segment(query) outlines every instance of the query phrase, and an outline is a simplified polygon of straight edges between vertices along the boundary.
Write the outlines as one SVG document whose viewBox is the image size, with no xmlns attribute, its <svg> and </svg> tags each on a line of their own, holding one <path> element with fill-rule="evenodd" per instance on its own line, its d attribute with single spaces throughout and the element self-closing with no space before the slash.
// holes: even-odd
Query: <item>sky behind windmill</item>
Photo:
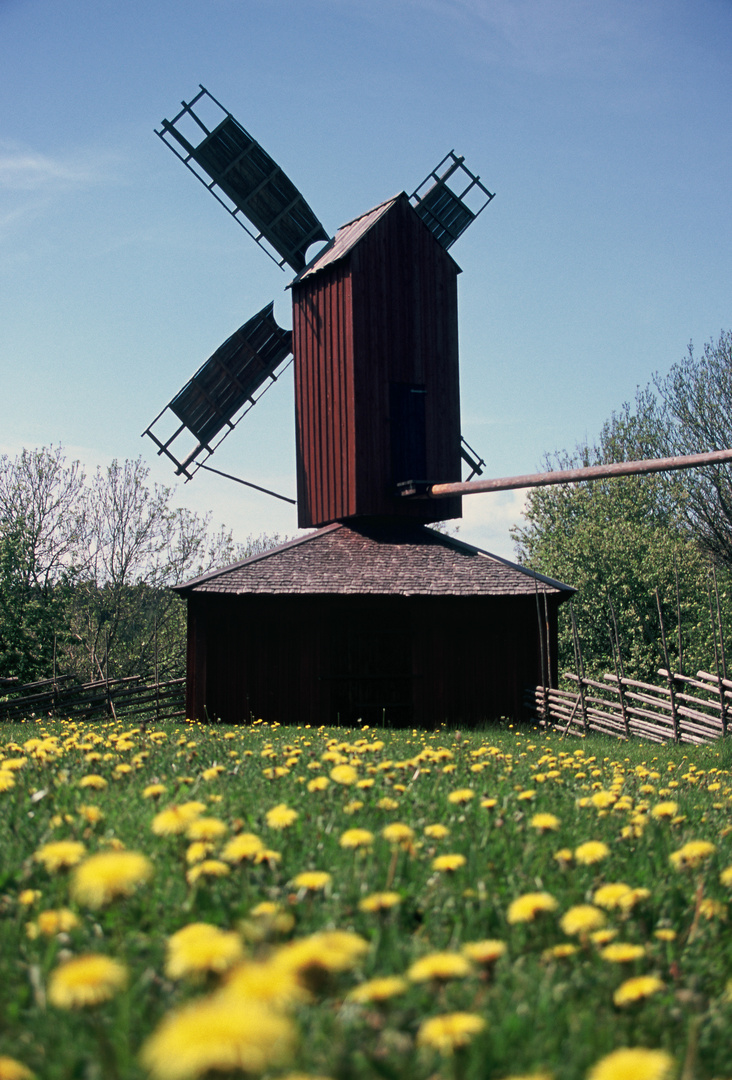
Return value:
<svg viewBox="0 0 732 1080">
<path fill-rule="evenodd" d="M 0 451 L 14 455 L 21 447 L 61 444 L 89 468 L 142 453 L 159 483 L 174 484 L 172 468 L 139 433 L 223 340 L 272 298 L 280 324 L 291 325 L 287 275 L 273 265 L 154 135 L 153 129 L 205 85 L 285 169 L 331 234 L 343 223 L 403 189 L 411 192 L 452 147 L 497 196 L 451 251 L 463 271 L 459 283 L 463 434 L 487 462 L 486 477 L 536 471 L 546 453 L 595 437 L 608 414 L 683 355 L 731 326 L 732 6 L 728 0 L 191 0 L 65 0 L 0 0 L 0 351 L 3 393 Z M 221 447 L 211 465 L 294 497 L 294 412 L 291 367 Z M 232 527 L 237 535 L 297 532 L 294 509 L 207 473 L 177 488 L 177 501 Z M 521 493 L 466 498 L 460 537 L 511 557 L 509 526 L 520 515 Z"/>
</svg>

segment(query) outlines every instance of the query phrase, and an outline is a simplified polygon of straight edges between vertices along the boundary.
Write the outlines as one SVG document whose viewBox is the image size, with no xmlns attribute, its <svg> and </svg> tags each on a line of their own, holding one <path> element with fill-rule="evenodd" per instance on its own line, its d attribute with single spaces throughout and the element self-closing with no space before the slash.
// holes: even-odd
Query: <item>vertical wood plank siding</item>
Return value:
<svg viewBox="0 0 732 1080">
<path fill-rule="evenodd" d="M 456 597 L 230 596 L 194 594 L 189 597 L 189 655 L 196 655 L 197 663 L 189 671 L 187 707 L 189 717 L 239 723 L 255 718 L 286 724 L 353 724 L 360 719 L 364 722 L 434 727 L 444 722 L 472 726 L 497 717 L 522 718 L 524 689 L 542 682 L 535 597 Z M 552 638 L 556 643 L 557 596 L 548 597 Z"/>
<path fill-rule="evenodd" d="M 426 391 L 427 476 L 413 479 L 448 480 L 460 478 L 460 436 L 457 300 L 457 265 L 432 236 L 405 197 L 398 199 L 341 260 L 293 285 L 293 332 L 298 440 L 297 445 L 298 504 L 299 527 L 313 527 L 356 515 L 396 515 L 426 522 L 461 516 L 460 498 L 433 503 L 403 500 L 396 494 L 392 472 L 390 383 L 424 384 Z"/>
</svg>

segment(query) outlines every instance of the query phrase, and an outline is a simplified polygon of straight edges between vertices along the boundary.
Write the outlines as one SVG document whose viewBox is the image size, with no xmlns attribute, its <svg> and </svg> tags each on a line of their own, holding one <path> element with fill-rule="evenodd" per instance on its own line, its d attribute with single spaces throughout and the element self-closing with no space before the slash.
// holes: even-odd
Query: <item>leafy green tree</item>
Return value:
<svg viewBox="0 0 732 1080">
<path fill-rule="evenodd" d="M 664 665 L 656 590 L 659 596 L 672 666 L 677 670 L 681 661 L 687 670 L 713 666 L 714 656 L 708 594 L 709 559 L 695 536 L 675 482 L 661 474 L 532 489 L 528 495 L 523 524 L 513 530 L 518 558 L 530 567 L 578 588 L 573 605 L 586 670 L 597 674 L 614 669 L 610 624 L 616 622 L 625 672 L 641 679 L 654 679 L 659 666 Z M 546 468 L 569 468 L 651 456 L 667 420 L 665 412 L 649 389 L 638 394 L 634 407 L 627 404 L 605 424 L 596 445 L 582 445 L 572 454 L 560 454 L 546 461 Z M 574 644 L 570 617 L 566 607 L 560 618 L 560 663 L 564 670 L 574 670 Z"/>
</svg>

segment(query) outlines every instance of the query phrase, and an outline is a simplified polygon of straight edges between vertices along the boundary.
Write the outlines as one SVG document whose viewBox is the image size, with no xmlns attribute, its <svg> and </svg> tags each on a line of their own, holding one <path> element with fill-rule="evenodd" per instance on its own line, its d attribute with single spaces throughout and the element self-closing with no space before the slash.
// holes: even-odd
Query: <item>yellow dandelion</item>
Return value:
<svg viewBox="0 0 732 1080">
<path fill-rule="evenodd" d="M 142 792 L 143 798 L 157 798 L 166 792 L 166 785 L 159 783 L 153 783 L 145 787 Z"/>
<path fill-rule="evenodd" d="M 35 1075 L 24 1065 L 15 1059 L 8 1056 L 0 1055 L 0 1080 L 34 1080 Z"/>
<path fill-rule="evenodd" d="M 104 814 L 99 807 L 92 805 L 83 805 L 79 807 L 79 813 L 89 825 L 93 825 L 97 824 L 104 819 Z"/>
<path fill-rule="evenodd" d="M 473 968 L 468 958 L 461 953 L 445 951 L 430 953 L 414 962 L 408 970 L 407 977 L 414 982 L 436 981 L 440 982 L 455 978 L 463 978 L 473 973 Z"/>
<path fill-rule="evenodd" d="M 624 883 L 619 882 L 615 883 L 609 883 L 600 887 L 594 892 L 593 899 L 593 903 L 607 910 L 612 910 L 621 906 L 621 902 L 628 894 L 632 892 L 631 887 Z"/>
<path fill-rule="evenodd" d="M 84 788 L 91 788 L 97 790 L 101 790 L 107 787 L 107 782 L 105 778 L 97 774 L 89 774 L 79 779 L 79 787 Z"/>
<path fill-rule="evenodd" d="M 450 1055 L 458 1048 L 468 1045 L 475 1035 L 482 1031 L 486 1025 L 486 1021 L 478 1015 L 464 1012 L 456 1012 L 433 1017 L 422 1022 L 417 1032 L 417 1045 L 434 1049 L 444 1055 Z"/>
<path fill-rule="evenodd" d="M 627 893 L 620 897 L 618 905 L 623 912 L 627 913 L 638 903 L 649 898 L 651 894 L 650 890 L 645 887 L 637 887 L 629 890 Z"/>
<path fill-rule="evenodd" d="M 482 799 L 480 804 L 482 808 L 489 809 L 493 809 L 496 807 L 498 800 L 495 798 L 490 797 Z"/>
<path fill-rule="evenodd" d="M 225 771 L 223 766 L 219 765 L 214 765 L 204 770 L 201 774 L 202 779 L 207 782 L 214 780 L 223 772 Z"/>
<path fill-rule="evenodd" d="M 602 949 L 600 953 L 601 957 L 606 960 L 613 963 L 628 963 L 639 959 L 645 955 L 645 949 L 642 945 L 630 943 L 618 942 L 613 942 Z"/>
<path fill-rule="evenodd" d="M 327 872 L 323 871 L 304 871 L 294 877 L 292 883 L 298 889 L 313 892 L 323 890 L 331 883 L 332 879 L 331 875 Z"/>
<path fill-rule="evenodd" d="M 214 841 L 219 839 L 227 833 L 228 827 L 225 822 L 213 817 L 198 817 L 189 824 L 186 830 L 186 837 L 191 840 L 208 841 Z"/>
<path fill-rule="evenodd" d="M 688 842 L 669 856 L 670 861 L 676 869 L 692 869 L 696 868 L 717 851 L 713 843 L 702 840 Z"/>
<path fill-rule="evenodd" d="M 460 854 L 444 854 L 433 859 L 432 864 L 433 870 L 443 873 L 453 873 L 466 864 L 466 859 L 464 855 Z"/>
<path fill-rule="evenodd" d="M 406 980 L 398 976 L 385 976 L 371 979 L 358 985 L 348 993 L 348 999 L 359 1004 L 374 1003 L 380 1003 L 388 1000 L 395 996 L 402 994 L 409 988 Z"/>
<path fill-rule="evenodd" d="M 254 833 L 241 833 L 228 841 L 221 853 L 221 858 L 230 863 L 239 863 L 243 861 L 253 859 L 265 849 L 262 840 Z"/>
<path fill-rule="evenodd" d="M 558 862 L 563 869 L 574 859 L 573 852 L 568 848 L 563 848 L 556 851 L 553 855 L 554 860 Z"/>
<path fill-rule="evenodd" d="M 363 808 L 363 802 L 359 800 L 352 800 L 343 807 L 343 812 L 347 815 L 351 816 L 359 810 Z"/>
<path fill-rule="evenodd" d="M 364 897 L 359 902 L 359 909 L 364 912 L 369 913 L 381 912 L 386 911 L 401 903 L 401 897 L 399 893 L 387 891 L 374 893 Z"/>
<path fill-rule="evenodd" d="M 475 794 L 473 790 L 469 788 L 463 788 L 451 792 L 448 796 L 448 801 L 453 804 L 462 805 L 467 803 L 473 799 Z"/>
<path fill-rule="evenodd" d="M 438 840 L 446 838 L 450 832 L 449 828 L 439 822 L 434 824 L 428 825 L 424 828 L 424 834 L 429 838 Z"/>
<path fill-rule="evenodd" d="M 388 796 L 386 796 L 377 801 L 377 808 L 384 810 L 391 811 L 398 809 L 399 805 L 398 801 Z"/>
<path fill-rule="evenodd" d="M 266 813 L 266 823 L 268 827 L 278 830 L 282 830 L 291 826 L 298 818 L 298 811 L 288 807 L 284 804 L 278 804 Z"/>
<path fill-rule="evenodd" d="M 322 990 L 332 975 L 351 970 L 369 949 L 368 942 L 355 933 L 344 931 L 321 931 L 304 938 L 292 941 L 278 949 L 269 962 L 275 967 L 294 972 L 305 987 L 314 992 Z"/>
<path fill-rule="evenodd" d="M 536 793 L 534 789 L 524 790 L 518 793 L 517 798 L 518 801 L 530 801 L 534 799 Z"/>
<path fill-rule="evenodd" d="M 604 926 L 606 917 L 603 911 L 593 905 L 584 904 L 571 907 L 560 919 L 560 926 L 564 933 L 570 936 L 583 936 Z"/>
<path fill-rule="evenodd" d="M 530 821 L 530 826 L 541 833 L 552 831 L 556 831 L 560 825 L 560 819 L 550 813 L 538 813 L 533 815 Z"/>
<path fill-rule="evenodd" d="M 617 802 L 617 797 L 613 792 L 604 790 L 597 790 L 590 798 L 590 802 L 596 809 L 607 809 Z"/>
<path fill-rule="evenodd" d="M 409 844 L 412 840 L 414 836 L 414 832 L 412 828 L 404 823 L 398 822 L 393 822 L 383 828 L 381 835 L 388 842 L 394 844 Z"/>
<path fill-rule="evenodd" d="M 55 1007 L 71 1009 L 96 1005 L 111 999 L 117 991 L 123 988 L 127 982 L 127 970 L 125 966 L 107 956 L 99 954 L 85 954 L 66 961 L 51 972 L 48 990 L 48 999 Z"/>
<path fill-rule="evenodd" d="M 153 873 L 153 865 L 147 857 L 136 852 L 120 851 L 109 851 L 90 856 L 75 869 L 71 884 L 71 894 L 73 899 L 80 904 L 93 908 L 101 907 L 119 896 L 129 896 L 142 884 L 148 881 Z"/>
<path fill-rule="evenodd" d="M 158 813 L 154 818 L 151 826 L 154 834 L 160 836 L 181 834 L 185 832 L 192 821 L 196 818 L 201 816 L 206 809 L 205 804 L 196 801 L 192 801 L 178 805 L 173 805 Z"/>
<path fill-rule="evenodd" d="M 42 895 L 39 889 L 23 889 L 18 895 L 18 901 L 22 906 L 29 907 L 36 903 Z"/>
<path fill-rule="evenodd" d="M 674 1061 L 665 1051 L 642 1048 L 621 1048 L 604 1057 L 593 1066 L 588 1073 L 587 1080 L 666 1080 L 674 1067 Z"/>
<path fill-rule="evenodd" d="M 348 829 L 341 835 L 339 843 L 342 848 L 356 848 L 369 847 L 374 842 L 374 835 L 368 830 L 360 828 Z"/>
<path fill-rule="evenodd" d="M 375 782 L 373 778 L 365 778 L 357 781 L 356 787 L 360 789 L 368 789 L 374 786 Z M 400 785 L 395 785 L 395 790 L 406 790 Z"/>
<path fill-rule="evenodd" d="M 11 771 L 4 768 L 0 768 L 0 793 L 3 793 L 13 789 L 15 786 L 15 780 Z"/>
<path fill-rule="evenodd" d="M 720 883 L 726 887 L 732 887 L 732 866 L 729 866 L 721 872 L 719 877 Z"/>
<path fill-rule="evenodd" d="M 234 931 L 226 931 L 207 923 L 200 922 L 187 925 L 168 938 L 165 971 L 169 979 L 180 979 L 205 972 L 223 973 L 242 959 L 244 951 L 240 937 Z"/>
<path fill-rule="evenodd" d="M 535 892 L 525 894 L 515 899 L 509 906 L 507 913 L 507 921 L 511 924 L 533 921 L 538 916 L 544 913 L 555 911 L 558 906 L 556 899 L 547 892 Z"/>
<path fill-rule="evenodd" d="M 210 854 L 213 849 L 213 845 L 204 841 L 195 841 L 188 845 L 186 852 L 186 862 L 190 865 L 201 862 Z"/>
<path fill-rule="evenodd" d="M 218 859 L 206 859 L 191 867 L 186 875 L 186 879 L 189 885 L 193 885 L 202 877 L 212 877 L 214 878 L 227 876 L 231 871 L 230 865 Z"/>
<path fill-rule="evenodd" d="M 659 941 L 671 942 L 675 940 L 677 936 L 676 930 L 669 928 L 658 928 L 654 931 L 654 935 Z"/>
<path fill-rule="evenodd" d="M 461 950 L 471 962 L 484 968 L 490 968 L 502 956 L 507 952 L 507 947 L 504 941 L 489 939 L 464 943 Z"/>
<path fill-rule="evenodd" d="M 351 765 L 345 764 L 338 764 L 330 772 L 330 778 L 336 783 L 346 786 L 350 786 L 356 783 L 358 779 L 358 770 Z"/>
<path fill-rule="evenodd" d="M 609 848 L 603 841 L 588 841 L 576 848 L 574 854 L 575 860 L 582 865 L 592 865 L 605 859 L 611 853 Z"/>
<path fill-rule="evenodd" d="M 269 1007 L 245 998 L 238 1005 L 232 1005 L 232 997 L 223 992 L 185 1006 L 167 1015 L 142 1048 L 141 1061 L 156 1080 L 195 1080 L 212 1072 L 230 1072 L 238 1070 L 256 1075 L 283 1064 L 291 1057 L 295 1043 L 295 1030 L 290 1020 Z"/>
<path fill-rule="evenodd" d="M 610 943 L 617 936 L 618 930 L 611 928 L 606 928 L 595 931 L 590 934 L 590 939 L 594 945 L 600 948 Z"/>
<path fill-rule="evenodd" d="M 64 840 L 47 843 L 40 848 L 33 854 L 35 861 L 42 863 L 48 872 L 52 873 L 60 869 L 73 867 L 80 862 L 86 852 L 85 845 L 81 842 L 69 840 Z"/>
<path fill-rule="evenodd" d="M 613 996 L 613 1000 L 616 1006 L 622 1006 L 640 1001 L 664 989 L 664 984 L 658 977 L 651 975 L 644 975 L 627 980 L 618 987 Z"/>
<path fill-rule="evenodd" d="M 575 954 L 578 950 L 578 946 L 572 943 L 561 943 L 543 950 L 542 955 L 542 959 L 546 962 L 557 959 L 566 959 Z"/>
<path fill-rule="evenodd" d="M 79 926 L 79 917 L 68 908 L 61 909 L 41 911 L 38 915 L 36 926 L 39 934 L 49 937 L 61 933 L 65 933 Z"/>
<path fill-rule="evenodd" d="M 313 793 L 323 791 L 330 786 L 330 780 L 324 776 L 319 776 L 310 780 L 307 784 L 307 789 L 309 793 Z"/>
<path fill-rule="evenodd" d="M 672 818 L 677 814 L 678 808 L 678 803 L 671 801 L 664 801 L 652 807 L 650 812 L 652 817 L 659 819 L 668 818 Z"/>
<path fill-rule="evenodd" d="M 309 999 L 309 994 L 298 978 L 296 971 L 267 962 L 254 962 L 244 961 L 227 973 L 222 991 L 234 998 L 252 1000 L 268 1005 L 280 1012 Z"/>
<path fill-rule="evenodd" d="M 703 898 L 699 904 L 699 911 L 702 916 L 710 921 L 716 918 L 726 919 L 727 910 L 726 905 L 720 902 L 710 898 Z"/>
</svg>

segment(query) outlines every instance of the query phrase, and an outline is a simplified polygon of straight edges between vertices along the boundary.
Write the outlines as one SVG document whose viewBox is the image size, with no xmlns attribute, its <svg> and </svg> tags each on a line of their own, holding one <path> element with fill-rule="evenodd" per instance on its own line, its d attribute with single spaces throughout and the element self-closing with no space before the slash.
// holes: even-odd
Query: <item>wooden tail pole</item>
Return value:
<svg viewBox="0 0 732 1080">
<path fill-rule="evenodd" d="M 522 475 L 512 477 L 464 482 L 425 484 L 410 481 L 399 485 L 400 494 L 406 497 L 446 498 L 463 495 L 582 482 L 626 476 L 647 474 L 723 464 L 732 461 L 732 448 L 707 453 L 634 461 L 618 462 L 581 468 Z"/>
</svg>

